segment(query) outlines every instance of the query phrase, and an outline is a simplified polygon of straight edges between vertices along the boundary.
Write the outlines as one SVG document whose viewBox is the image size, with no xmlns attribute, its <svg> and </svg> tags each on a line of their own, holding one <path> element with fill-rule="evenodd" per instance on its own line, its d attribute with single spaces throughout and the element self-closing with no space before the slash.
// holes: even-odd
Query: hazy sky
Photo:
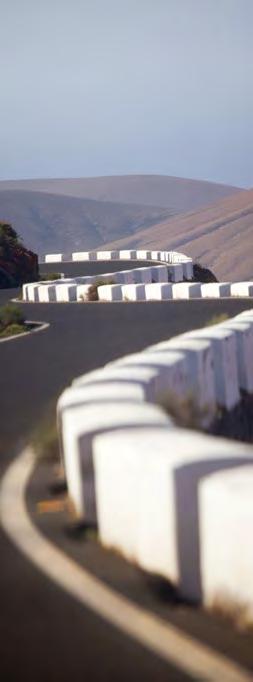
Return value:
<svg viewBox="0 0 253 682">
<path fill-rule="evenodd" d="M 1 41 L 0 48 L 0 178 L 69 177 L 133 173 L 156 173 L 213 180 L 243 186 L 253 186 L 253 0 L 0 0 Z"/>
</svg>

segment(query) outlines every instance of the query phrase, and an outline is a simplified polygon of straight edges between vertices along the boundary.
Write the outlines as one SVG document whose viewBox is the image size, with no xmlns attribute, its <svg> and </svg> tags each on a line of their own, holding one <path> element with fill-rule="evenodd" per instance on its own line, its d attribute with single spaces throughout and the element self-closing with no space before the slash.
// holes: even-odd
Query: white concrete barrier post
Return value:
<svg viewBox="0 0 253 682">
<path fill-rule="evenodd" d="M 88 261 L 89 259 L 89 252 L 73 252 L 72 255 L 72 261 L 76 261 L 79 262 L 84 261 Z"/>
<path fill-rule="evenodd" d="M 236 282 L 231 284 L 231 296 L 246 297 L 251 296 L 249 297 L 253 296 L 253 282 L 248 282 L 244 281 L 246 282 Z"/>
<path fill-rule="evenodd" d="M 160 260 L 161 262 L 161 251 L 151 251 L 151 260 L 154 260 L 159 262 Z"/>
<path fill-rule="evenodd" d="M 146 284 L 145 287 L 146 300 L 148 301 L 155 300 L 153 301 L 162 300 L 167 300 L 172 299 L 172 284 L 168 283 L 154 283 L 150 284 Z"/>
<path fill-rule="evenodd" d="M 76 301 L 77 299 L 77 285 L 75 284 L 60 284 L 62 285 L 57 285 L 55 286 L 56 292 L 56 298 L 57 302 L 69 302 Z"/>
<path fill-rule="evenodd" d="M 220 329 L 229 329 L 235 333 L 236 341 L 236 347 L 238 372 L 239 387 L 249 393 L 253 393 L 253 323 L 247 322 L 245 317 L 245 323 L 242 317 L 240 322 L 237 318 L 235 318 L 224 322 L 219 325 Z"/>
<path fill-rule="evenodd" d="M 199 488 L 200 548 L 203 601 L 209 607 L 219 605 L 223 610 L 230 609 L 232 614 L 237 610 L 239 618 L 241 606 L 245 625 L 253 623 L 253 544 L 251 540 L 252 536 L 253 518 L 252 492 L 253 486 L 253 462 L 248 466 L 244 466 L 216 473 L 201 480 Z M 239 443 L 237 447 L 239 452 L 242 447 Z"/>
<path fill-rule="evenodd" d="M 101 301 L 107 302 L 118 301 L 122 301 L 122 285 L 118 284 L 112 284 L 114 285 L 109 285 L 99 286 L 98 289 L 98 299 Z"/>
<path fill-rule="evenodd" d="M 103 403 L 103 410 L 100 404 L 82 405 L 66 411 L 62 425 L 62 437 L 66 478 L 70 496 L 74 503 L 77 514 L 91 522 L 96 521 L 96 505 L 94 485 L 94 474 L 92 456 L 93 439 L 97 434 L 122 428 L 126 429 L 132 427 L 164 426 L 170 422 L 163 411 L 156 407 L 146 403 L 130 402 Z"/>
<path fill-rule="evenodd" d="M 216 402 L 215 379 L 213 350 L 211 342 L 199 339 L 191 339 L 187 340 L 182 337 L 177 337 L 171 340 L 159 343 L 146 349 L 145 353 L 149 353 L 175 351 L 184 354 L 187 368 L 187 394 L 189 398 L 193 398 L 195 403 L 201 411 L 200 418 L 202 423 L 209 423 L 214 415 L 216 407 Z"/>
<path fill-rule="evenodd" d="M 56 285 L 48 284 L 47 285 L 43 284 L 38 289 L 39 302 L 55 302 L 56 300 Z"/>
<path fill-rule="evenodd" d="M 127 367 L 112 364 L 100 369 L 88 373 L 81 376 L 74 380 L 73 385 L 79 387 L 85 385 L 93 385 L 97 384 L 102 385 L 105 383 L 129 383 L 138 384 L 144 392 L 146 402 L 157 402 L 158 397 L 160 394 L 160 378 L 159 371 L 145 367 L 136 367 L 138 366 Z"/>
<path fill-rule="evenodd" d="M 92 282 L 89 284 L 87 284 L 77 285 L 76 289 L 76 293 L 77 301 L 81 302 L 82 301 L 84 302 L 89 300 L 89 294 L 91 285 L 92 287 Z"/>
<path fill-rule="evenodd" d="M 40 284 L 36 283 L 29 283 L 27 286 L 26 293 L 27 291 L 27 300 L 31 302 L 39 302 L 39 292 Z"/>
<path fill-rule="evenodd" d="M 128 355 L 113 363 L 108 367 L 122 366 L 120 367 L 128 366 L 147 367 L 154 370 L 158 373 L 160 380 L 160 398 L 171 398 L 172 394 L 179 399 L 183 398 L 187 390 L 187 370 L 185 357 L 183 353 L 172 351 L 174 352 L 167 351 L 169 352 L 137 353 Z"/>
<path fill-rule="evenodd" d="M 135 268 L 133 271 L 134 282 L 137 284 L 139 283 L 148 284 L 146 283 L 151 283 L 152 279 L 152 268 L 150 267 L 144 267 L 140 268 Z"/>
<path fill-rule="evenodd" d="M 192 259 L 188 258 L 190 259 L 184 258 L 186 259 L 182 261 L 183 269 L 183 273 L 184 277 L 188 280 L 191 280 L 193 277 L 194 272 L 193 271 L 193 263 Z"/>
<path fill-rule="evenodd" d="M 152 253 L 151 251 L 143 250 L 137 250 L 136 255 L 137 253 L 137 259 L 140 260 L 151 260 L 152 258 Z"/>
<path fill-rule="evenodd" d="M 136 260 L 137 257 L 136 250 L 120 250 L 119 253 L 119 259 L 122 260 Z"/>
<path fill-rule="evenodd" d="M 170 281 L 177 283 L 178 282 L 182 282 L 183 280 L 183 268 L 181 264 L 172 264 L 168 266 L 168 274 Z"/>
<path fill-rule="evenodd" d="M 62 262 L 63 260 L 63 254 L 57 253 L 59 254 L 49 254 L 45 255 L 45 263 L 51 263 Z"/>
<path fill-rule="evenodd" d="M 157 266 L 151 267 L 151 275 L 152 281 L 153 283 L 157 283 L 168 282 L 168 270 L 166 265 L 159 265 Z"/>
<path fill-rule="evenodd" d="M 196 283 L 180 282 L 182 283 L 173 284 L 172 291 L 173 289 L 173 299 L 184 299 L 197 298 L 201 298 L 201 285 L 200 283 Z"/>
<path fill-rule="evenodd" d="M 116 549 L 143 569 L 172 581 L 186 598 L 201 600 L 204 577 L 201 571 L 199 552 L 199 526 L 203 521 L 204 512 L 202 501 L 200 508 L 198 498 L 201 485 L 208 485 L 208 477 L 214 472 L 246 462 L 253 462 L 252 449 L 244 445 L 183 430 L 169 428 L 141 431 L 137 428 L 96 436 L 93 449 L 99 534 L 101 542 L 106 546 Z M 211 580 L 219 563 L 219 552 L 215 552 L 216 532 L 223 545 L 222 555 L 226 553 L 226 543 L 232 546 L 236 525 L 235 515 L 227 529 L 223 525 L 224 501 L 220 495 L 220 505 L 216 507 L 216 499 L 214 495 L 208 504 L 208 521 L 212 519 L 212 510 L 216 521 L 212 528 L 205 527 L 202 533 L 203 542 L 213 548 L 212 561 L 209 570 Z M 245 530 L 244 539 L 249 543 L 249 518 Z M 229 563 L 227 563 L 224 579 L 229 570 Z M 229 510 L 224 517 L 229 519 Z M 249 567 L 252 571 L 252 561 Z"/>
<path fill-rule="evenodd" d="M 181 336 L 181 338 L 199 338 L 208 340 L 211 344 L 213 349 L 214 368 L 215 376 L 216 401 L 220 406 L 229 410 L 233 409 L 240 400 L 238 373 L 236 350 L 236 339 L 235 332 L 229 329 L 225 330 L 215 326 L 209 328 L 192 331 Z"/>
<path fill-rule="evenodd" d="M 227 282 L 223 283 L 215 282 L 209 282 L 211 283 L 207 283 L 201 284 L 201 294 L 202 298 L 219 298 L 228 297 L 230 296 L 230 292 L 231 284 Z"/>
<path fill-rule="evenodd" d="M 127 285 L 122 285 L 122 300 L 125 301 L 144 301 L 145 299 L 145 284 L 125 284 Z"/>
</svg>

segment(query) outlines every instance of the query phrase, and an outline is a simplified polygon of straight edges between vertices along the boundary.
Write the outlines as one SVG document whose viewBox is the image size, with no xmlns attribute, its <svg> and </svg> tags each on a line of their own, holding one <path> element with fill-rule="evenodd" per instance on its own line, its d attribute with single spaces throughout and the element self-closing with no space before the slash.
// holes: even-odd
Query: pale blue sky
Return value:
<svg viewBox="0 0 253 682">
<path fill-rule="evenodd" d="M 1 41 L 0 46 L 0 178 L 70 177 L 133 173 L 157 173 L 205 179 L 243 186 L 253 186 L 253 43 L 252 38 L 253 16 L 253 0 L 42 0 L 0 0 Z"/>
</svg>

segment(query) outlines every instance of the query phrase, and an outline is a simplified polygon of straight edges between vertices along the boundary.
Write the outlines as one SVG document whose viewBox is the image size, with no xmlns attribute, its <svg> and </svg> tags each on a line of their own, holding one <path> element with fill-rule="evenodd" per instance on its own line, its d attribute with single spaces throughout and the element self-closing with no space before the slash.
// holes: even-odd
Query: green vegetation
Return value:
<svg viewBox="0 0 253 682">
<path fill-rule="evenodd" d="M 228 314 L 226 313 L 223 313 L 215 315 L 206 322 L 204 326 L 207 327 L 215 325 L 220 324 L 228 319 Z"/>
<path fill-rule="evenodd" d="M 98 288 L 99 286 L 110 285 L 115 284 L 115 281 L 113 279 L 106 281 L 102 279 L 97 279 L 94 283 L 90 285 L 87 295 L 87 298 L 82 300 L 86 300 L 90 302 L 98 301 Z"/>
<path fill-rule="evenodd" d="M 160 396 L 158 400 L 158 403 L 168 415 L 174 420 L 177 425 L 183 428 L 191 429 L 200 431 L 205 430 L 203 425 L 205 424 L 208 416 L 208 408 L 199 406 L 191 393 L 189 393 L 182 399 L 177 398 L 173 393 L 169 392 Z"/>
<path fill-rule="evenodd" d="M 53 272 L 51 273 L 44 273 L 40 274 L 39 279 L 41 281 L 51 281 L 61 279 L 61 273 L 57 272 Z"/>
<path fill-rule="evenodd" d="M 9 303 L 0 308 L 0 338 L 4 338 L 22 333 L 23 332 L 28 330 L 25 324 L 25 320 L 24 315 L 21 309 L 16 305 Z"/>
<path fill-rule="evenodd" d="M 38 277 L 38 260 L 37 255 L 25 248 L 21 242 L 16 232 L 10 224 L 0 222 L 0 288 L 19 286 L 26 282 L 33 281 L 37 281 Z"/>
<path fill-rule="evenodd" d="M 26 327 L 23 325 L 16 324 L 12 324 L 5 328 L 4 330 L 0 331 L 0 338 L 5 338 L 18 335 L 27 331 Z"/>
</svg>

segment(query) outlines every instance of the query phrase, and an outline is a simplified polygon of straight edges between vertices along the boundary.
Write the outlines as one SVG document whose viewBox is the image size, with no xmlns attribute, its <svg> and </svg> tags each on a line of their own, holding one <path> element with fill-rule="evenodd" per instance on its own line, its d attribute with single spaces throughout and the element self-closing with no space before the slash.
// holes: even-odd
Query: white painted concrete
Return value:
<svg viewBox="0 0 253 682">
<path fill-rule="evenodd" d="M 97 260 L 105 260 L 103 261 L 119 259 L 119 251 L 97 251 Z"/>
<path fill-rule="evenodd" d="M 246 462 L 253 462 L 252 448 L 236 443 L 195 433 L 191 431 L 168 428 L 142 431 L 137 428 L 97 436 L 93 446 L 98 523 L 100 539 L 105 546 L 115 548 L 127 558 L 135 562 L 142 568 L 172 581 L 186 598 L 200 600 L 202 591 L 203 572 L 201 576 L 198 539 L 199 525 L 203 517 L 203 507 L 198 508 L 198 494 L 202 484 L 214 472 Z M 220 536 L 225 548 L 229 538 L 223 527 L 224 504 L 221 497 L 221 503 L 215 517 L 220 528 Z M 201 535 L 207 545 L 209 541 L 210 534 L 206 532 Z M 210 520 L 215 506 L 215 497 L 213 505 L 209 504 Z M 216 527 L 210 542 L 215 547 Z M 232 544 L 233 523 L 229 530 Z M 247 538 L 249 543 L 249 526 L 247 522 Z M 212 565 L 215 571 L 215 557 Z M 217 565 L 220 557 L 216 554 Z"/>
<path fill-rule="evenodd" d="M 73 385 L 65 390 L 60 396 L 57 403 L 57 423 L 60 446 L 61 459 L 64 460 L 64 446 L 62 434 L 63 430 L 63 421 L 67 410 L 71 410 L 74 419 L 73 408 L 85 405 L 114 402 L 145 402 L 146 398 L 145 389 L 141 384 L 136 382 L 115 380 L 114 382 L 109 380 L 104 382 L 78 385 Z"/>
<path fill-rule="evenodd" d="M 253 321 L 253 309 L 248 309 L 250 310 L 246 310 L 237 315 L 235 319 L 237 319 L 243 317 L 247 317 L 248 319 Z"/>
<path fill-rule="evenodd" d="M 40 284 L 36 283 L 32 283 L 27 285 L 27 290 L 26 288 L 27 295 L 27 299 L 31 302 L 39 302 L 39 290 Z"/>
<path fill-rule="evenodd" d="M 93 252 L 84 251 L 86 252 L 73 252 L 72 255 L 72 260 L 75 261 L 86 261 L 91 260 L 90 255 Z"/>
<path fill-rule="evenodd" d="M 45 255 L 45 263 L 49 263 L 62 262 L 63 260 L 63 254 L 61 253 L 57 253 L 59 254 L 49 254 Z"/>
<path fill-rule="evenodd" d="M 184 354 L 176 351 L 167 351 L 169 352 L 137 353 L 128 355 L 113 363 L 109 367 L 121 366 L 122 367 L 127 366 L 148 367 L 149 369 L 153 369 L 158 373 L 160 382 L 159 390 L 161 399 L 167 396 L 169 400 L 173 395 L 179 399 L 183 397 L 187 390 L 187 373 L 186 360 Z"/>
<path fill-rule="evenodd" d="M 227 329 L 223 329 L 217 326 L 213 326 L 193 331 L 183 335 L 181 338 L 199 338 L 208 340 L 212 344 L 213 352 L 215 378 L 216 400 L 219 405 L 230 410 L 238 403 L 240 399 L 238 373 L 236 343 L 236 334 L 231 330 Z"/>
<path fill-rule="evenodd" d="M 235 318 L 224 322 L 219 325 L 219 328 L 232 330 L 235 334 L 236 338 L 236 349 L 237 357 L 238 375 L 239 387 L 249 393 L 253 393 L 253 319 L 251 324 L 245 317 L 239 319 Z"/>
<path fill-rule="evenodd" d="M 152 255 L 152 252 L 147 250 L 137 250 L 136 255 L 136 256 L 138 260 L 151 260 L 152 258 L 151 253 Z"/>
<path fill-rule="evenodd" d="M 218 298 L 229 297 L 231 292 L 230 293 L 231 284 L 228 282 L 223 283 L 215 282 L 209 282 L 211 283 L 207 283 L 201 284 L 201 294 L 202 298 Z"/>
<path fill-rule="evenodd" d="M 151 402 L 156 402 L 160 392 L 160 379 L 159 372 L 154 369 L 150 369 L 144 366 L 136 367 L 126 367 L 115 364 L 112 364 L 100 369 L 88 373 L 83 375 L 74 380 L 73 386 L 79 386 L 91 384 L 97 384 L 102 385 L 105 383 L 121 383 L 130 382 L 136 384 L 141 387 L 144 392 L 145 400 Z"/>
<path fill-rule="evenodd" d="M 151 260 L 159 261 L 163 260 L 161 258 L 161 251 L 151 251 Z"/>
<path fill-rule="evenodd" d="M 127 285 L 122 285 L 122 300 L 125 301 L 139 301 L 137 300 L 144 301 L 145 299 L 145 284 L 125 284 Z"/>
<path fill-rule="evenodd" d="M 28 301 L 29 300 L 28 293 L 28 289 L 29 283 L 26 283 L 22 285 L 22 298 L 24 301 Z"/>
<path fill-rule="evenodd" d="M 101 301 L 109 302 L 118 301 L 122 301 L 122 285 L 118 284 L 112 284 L 114 285 L 109 285 L 99 286 L 98 289 L 98 299 Z"/>
<path fill-rule="evenodd" d="M 134 270 L 123 270 L 119 273 L 121 278 L 119 281 L 119 283 L 126 284 L 134 284 Z"/>
<path fill-rule="evenodd" d="M 184 635 L 180 630 L 123 597 L 71 560 L 39 533 L 27 511 L 25 496 L 26 490 L 34 470 L 34 454 L 28 449 L 21 453 L 7 469 L 1 483 L 0 496 L 0 504 L 1 524 L 6 535 L 18 550 L 50 580 L 79 603 L 81 607 L 91 610 L 121 632 L 125 636 L 129 637 L 194 679 L 201 679 L 205 678 L 206 682 L 250 682 L 253 675 L 222 655 L 218 654 L 188 635 Z"/>
<path fill-rule="evenodd" d="M 146 353 L 164 352 L 173 351 L 183 353 L 185 357 L 187 372 L 187 394 L 190 399 L 192 397 L 195 403 L 202 412 L 203 416 L 202 423 L 209 423 L 215 413 L 216 405 L 215 379 L 213 350 L 211 342 L 199 339 L 188 339 L 181 337 L 176 338 L 157 344 L 146 349 Z"/>
<path fill-rule="evenodd" d="M 188 280 L 191 280 L 193 277 L 193 263 L 192 259 L 188 258 L 190 259 L 185 258 L 182 263 L 183 267 L 183 273 L 184 277 Z"/>
<path fill-rule="evenodd" d="M 152 279 L 152 268 L 150 267 L 143 267 L 141 268 L 135 268 L 133 271 L 134 282 L 137 284 L 142 283 L 144 284 L 151 283 Z"/>
<path fill-rule="evenodd" d="M 86 404 L 104 402 L 104 401 L 113 402 L 121 401 L 131 402 L 129 401 L 145 402 L 145 391 L 142 385 L 129 381 L 114 381 L 116 382 L 106 381 L 103 383 L 99 383 L 76 385 L 75 384 L 64 390 L 59 399 L 57 405 L 57 413 L 61 414 L 67 409 Z"/>
<path fill-rule="evenodd" d="M 230 602 L 231 608 L 240 606 L 245 607 L 245 614 L 253 622 L 253 544 L 252 539 L 253 517 L 252 492 L 253 488 L 253 461 L 250 466 L 243 466 L 214 474 L 200 481 L 199 490 L 201 570 L 202 578 L 203 598 L 205 605 L 212 606 L 215 601 L 219 600 L 224 606 Z"/>
<path fill-rule="evenodd" d="M 136 254 L 136 250 L 120 250 L 119 253 L 119 259 L 122 260 L 132 260 L 132 259 L 136 260 L 137 256 Z"/>
<path fill-rule="evenodd" d="M 172 265 L 168 265 L 168 273 L 170 281 L 177 283 L 178 282 L 182 282 L 184 277 L 183 268 L 182 264 L 170 264 Z"/>
<path fill-rule="evenodd" d="M 173 299 L 184 299 L 197 298 L 201 298 L 201 284 L 199 283 L 180 282 L 180 283 L 173 284 L 172 291 L 173 289 Z"/>
<path fill-rule="evenodd" d="M 235 296 L 244 297 L 253 296 L 253 282 L 237 282 L 231 284 L 231 296 Z"/>
<path fill-rule="evenodd" d="M 88 301 L 89 297 L 89 292 L 91 284 L 92 286 L 92 281 L 90 284 L 87 284 L 77 285 L 76 289 L 76 293 L 77 301 Z"/>
<path fill-rule="evenodd" d="M 100 404 L 84 405 L 66 411 L 62 425 L 62 437 L 66 477 L 70 496 L 74 503 L 77 514 L 84 517 L 89 521 L 96 521 L 96 505 L 94 485 L 94 477 L 92 457 L 93 440 L 96 434 L 116 430 L 120 428 L 138 427 L 158 426 L 167 425 L 169 421 L 164 412 L 157 407 L 146 403 L 130 402 L 103 403 L 103 409 Z"/>
<path fill-rule="evenodd" d="M 61 284 L 55 286 L 56 294 L 56 298 L 57 302 L 67 302 L 76 301 L 77 299 L 77 285 L 75 284 Z"/>
<path fill-rule="evenodd" d="M 151 274 L 152 282 L 157 283 L 169 282 L 168 281 L 168 270 L 166 265 L 156 265 L 158 266 L 151 267 Z"/>
<path fill-rule="evenodd" d="M 151 284 L 146 284 L 145 287 L 145 291 L 146 299 L 147 301 L 154 300 L 167 300 L 172 299 L 172 284 L 168 283 L 153 283 Z"/>
<path fill-rule="evenodd" d="M 39 285 L 38 292 L 39 302 L 55 302 L 56 300 L 56 285 L 52 284 L 44 284 L 40 286 Z"/>
</svg>

